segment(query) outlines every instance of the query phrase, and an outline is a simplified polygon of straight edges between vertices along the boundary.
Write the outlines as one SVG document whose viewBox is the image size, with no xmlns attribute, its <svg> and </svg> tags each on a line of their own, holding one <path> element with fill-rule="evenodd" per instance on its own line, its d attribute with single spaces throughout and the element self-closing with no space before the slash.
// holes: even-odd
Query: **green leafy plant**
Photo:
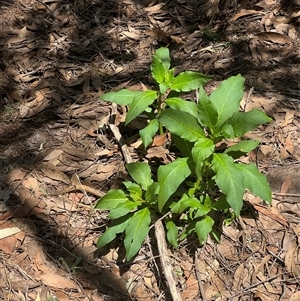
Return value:
<svg viewBox="0 0 300 301">
<path fill-rule="evenodd" d="M 259 172 L 255 165 L 242 163 L 238 159 L 258 146 L 259 141 L 242 139 L 244 134 L 271 120 L 265 113 L 257 109 L 245 113 L 239 110 L 243 94 L 244 78 L 240 75 L 234 76 L 224 81 L 208 96 L 202 86 L 211 78 L 198 72 L 187 71 L 174 76 L 174 69 L 170 69 L 171 61 L 168 48 L 160 48 L 155 52 L 151 66 L 152 75 L 158 86 L 158 90 L 136 91 L 124 90 L 104 94 L 101 99 L 129 107 L 125 122 L 125 126 L 142 113 L 148 115 L 149 123 L 139 132 L 145 148 L 150 145 L 156 133 L 170 132 L 172 143 L 178 150 L 178 157 L 172 162 L 158 167 L 157 172 L 153 173 L 149 164 L 138 162 L 126 164 L 126 168 L 133 181 L 123 182 L 125 189 L 112 189 L 98 201 L 95 208 L 109 211 L 108 216 L 112 222 L 106 231 L 99 239 L 97 245 L 100 248 L 115 239 L 118 234 L 125 233 L 124 245 L 126 252 L 126 259 L 129 260 L 137 253 L 148 233 L 151 225 L 159 218 L 164 218 L 168 242 L 176 248 L 179 242 L 196 232 L 199 242 L 203 245 L 209 233 L 218 238 L 214 225 L 219 213 L 231 218 L 239 215 L 244 204 L 243 197 L 247 189 L 267 202 L 271 203 L 271 191 L 265 176 Z M 181 92 L 188 92 L 199 89 L 197 103 L 180 97 Z"/>
<path fill-rule="evenodd" d="M 124 89 L 117 92 L 110 92 L 105 94 L 100 98 L 103 100 L 112 102 L 121 105 L 130 106 L 125 121 L 125 126 L 141 114 L 149 116 L 149 124 L 139 132 L 145 147 L 149 146 L 151 143 L 154 135 L 158 132 L 163 135 L 163 129 L 162 124 L 159 118 L 162 112 L 167 108 L 172 108 L 175 110 L 187 112 L 195 114 L 197 108 L 195 103 L 186 101 L 176 96 L 178 96 L 180 92 L 188 92 L 199 88 L 211 78 L 211 77 L 197 72 L 187 71 L 174 76 L 174 69 L 170 69 L 171 61 L 169 51 L 167 48 L 160 48 L 155 52 L 151 66 L 152 75 L 159 87 L 157 91 L 153 90 L 141 91 L 135 91 Z"/>
</svg>

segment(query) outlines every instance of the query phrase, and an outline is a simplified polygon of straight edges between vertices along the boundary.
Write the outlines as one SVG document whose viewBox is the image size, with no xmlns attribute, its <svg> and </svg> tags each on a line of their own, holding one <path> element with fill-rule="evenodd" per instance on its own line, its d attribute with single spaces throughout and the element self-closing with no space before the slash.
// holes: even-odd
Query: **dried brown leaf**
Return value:
<svg viewBox="0 0 300 301">
<path fill-rule="evenodd" d="M 177 43 L 178 45 L 182 45 L 186 43 L 182 40 L 182 38 L 181 37 L 173 35 L 171 35 L 170 38 L 171 38 L 173 42 Z"/>
<path fill-rule="evenodd" d="M 158 135 L 153 138 L 153 141 L 152 146 L 162 146 L 166 144 L 168 142 L 169 138 L 167 134 L 162 134 L 164 135 Z"/>
<path fill-rule="evenodd" d="M 7 177 L 7 182 L 8 180 L 10 184 L 11 183 L 19 180 L 23 180 L 26 175 L 27 175 L 28 171 L 25 170 L 21 167 L 16 167 L 10 172 L 9 173 Z"/>
<path fill-rule="evenodd" d="M 285 127 L 287 125 L 292 123 L 294 119 L 295 115 L 295 112 L 291 110 L 288 110 L 285 115 L 285 117 L 283 121 L 280 125 L 281 127 Z"/>
<path fill-rule="evenodd" d="M 263 0 L 261 1 L 257 3 L 256 2 L 256 6 L 258 6 L 264 9 L 277 5 L 277 4 L 276 0 Z"/>
<path fill-rule="evenodd" d="M 43 159 L 43 161 L 51 161 L 56 159 L 59 158 L 62 153 L 63 155 L 63 150 L 55 149 L 51 151 L 50 149 L 50 153 L 47 154 Z"/>
<path fill-rule="evenodd" d="M 272 145 L 270 144 L 266 145 L 261 145 L 260 148 L 261 152 L 267 157 L 268 157 L 273 153 L 274 149 Z"/>
<path fill-rule="evenodd" d="M 90 92 L 90 76 L 88 75 L 84 77 L 84 80 L 82 90 L 83 94 L 86 94 Z"/>
<path fill-rule="evenodd" d="M 299 277 L 300 275 L 300 271 L 298 265 L 297 267 L 297 262 L 295 262 L 295 256 L 299 248 L 298 247 L 295 240 L 293 240 L 290 244 L 285 256 L 285 258 L 284 260 L 287 271 L 291 273 L 296 277 Z"/>
<path fill-rule="evenodd" d="M 230 20 L 231 21 L 235 21 L 240 18 L 247 16 L 254 15 L 260 15 L 264 13 L 261 11 L 252 10 L 242 9 L 242 10 L 233 16 Z"/>
<path fill-rule="evenodd" d="M 261 272 L 259 272 L 257 276 L 258 279 L 263 282 L 264 285 L 268 293 L 275 294 L 275 295 L 280 293 L 280 287 L 278 292 L 278 290 L 275 286 L 275 289 L 267 280 L 266 276 Z"/>
<path fill-rule="evenodd" d="M 108 156 L 109 158 L 112 154 L 113 156 L 113 151 L 111 150 L 106 149 L 102 149 L 102 150 L 96 152 L 95 155 L 97 157 Z"/>
<path fill-rule="evenodd" d="M 140 49 L 144 49 L 148 47 L 152 44 L 153 40 L 153 38 L 151 37 L 147 37 L 149 38 L 143 39 L 141 40 L 139 46 Z"/>
<path fill-rule="evenodd" d="M 120 276 L 113 273 L 109 271 L 104 270 L 103 269 L 101 273 L 100 280 L 101 284 L 103 284 L 111 288 L 115 291 L 123 293 L 126 293 L 127 291 L 126 285 Z"/>
<path fill-rule="evenodd" d="M 300 10 L 296 12 L 293 12 L 291 17 L 294 18 L 296 18 L 300 16 Z M 300 0 L 292 0 L 292 2 L 297 2 L 299 7 L 300 5 Z"/>
<path fill-rule="evenodd" d="M 214 55 L 216 56 L 212 56 L 204 65 L 203 68 L 203 72 L 206 74 L 208 74 L 211 70 L 214 63 L 218 57 L 219 56 Z"/>
<path fill-rule="evenodd" d="M 67 294 L 61 291 L 57 290 L 56 293 L 56 295 L 59 301 L 68 301 L 70 300 L 70 296 Z M 93 301 L 97 301 L 99 300 L 95 300 L 97 299 L 94 300 L 94 296 L 93 297 L 92 301 Z M 83 301 L 85 301 L 89 300 L 90 301 L 89 298 L 87 298 Z M 100 301 L 104 301 L 105 300 L 101 298 L 99 301 Z M 35 301 L 37 301 L 36 299 Z"/>
<path fill-rule="evenodd" d="M 253 206 L 256 210 L 270 218 L 275 221 L 276 221 L 281 224 L 287 227 L 290 225 L 288 223 L 281 213 L 277 211 L 274 207 L 271 207 L 267 208 L 260 205 L 258 205 L 254 204 Z"/>
<path fill-rule="evenodd" d="M 295 150 L 293 142 L 291 138 L 291 134 L 290 132 L 286 139 L 284 147 L 285 149 L 289 154 L 289 155 L 293 155 L 294 154 L 294 150 Z"/>
<path fill-rule="evenodd" d="M 41 102 L 45 97 L 44 93 L 43 92 L 38 90 L 39 91 L 36 91 L 34 92 L 36 97 L 35 99 L 37 102 Z"/>
<path fill-rule="evenodd" d="M 191 272 L 184 270 L 184 274 L 186 278 L 186 283 L 185 281 L 186 287 L 181 294 L 182 299 L 185 300 L 192 300 L 199 294 L 199 290 L 198 281 L 194 275 Z"/>
<path fill-rule="evenodd" d="M 47 265 L 46 257 L 43 251 L 39 245 L 38 244 L 35 248 L 35 252 L 32 254 L 31 259 L 34 263 L 36 265 L 37 269 L 43 273 L 47 273 L 49 272 L 49 268 Z"/>
<path fill-rule="evenodd" d="M 242 285 L 245 278 L 248 273 L 248 271 L 249 270 L 245 269 L 244 263 L 243 263 L 239 265 L 235 272 L 234 277 L 233 290 L 240 290 L 241 286 Z"/>
<path fill-rule="evenodd" d="M 146 31 L 146 34 L 150 35 L 154 39 L 164 43 L 167 44 L 169 43 L 169 39 L 167 34 L 162 30 L 159 28 L 154 27 L 154 28 L 151 29 Z"/>
<path fill-rule="evenodd" d="M 70 181 L 67 175 L 64 173 L 51 163 L 49 162 L 43 162 L 39 164 L 37 166 L 45 175 L 51 179 L 58 181 L 60 181 L 66 184 L 70 184 Z"/>
<path fill-rule="evenodd" d="M 70 155 L 78 158 L 82 160 L 94 160 L 94 154 L 91 153 L 85 150 L 81 149 L 78 148 L 71 145 L 64 145 L 62 148 L 62 150 L 66 153 Z"/>
<path fill-rule="evenodd" d="M 8 254 L 12 254 L 12 253 L 16 246 L 17 240 L 15 237 L 16 236 L 6 236 L 8 237 L 3 237 L 0 241 L 0 250 Z"/>
<path fill-rule="evenodd" d="M 46 286 L 47 285 L 55 288 L 64 289 L 62 290 L 69 289 L 73 289 L 77 290 L 78 289 L 78 285 L 72 280 L 66 277 L 67 276 L 62 276 L 56 273 L 48 273 L 41 275 L 40 278 Z"/>
<path fill-rule="evenodd" d="M 161 3 L 150 7 L 146 7 L 143 9 L 147 12 L 152 14 L 155 13 L 159 12 L 165 4 L 163 3 Z"/>
<path fill-rule="evenodd" d="M 127 37 L 128 37 L 134 40 L 139 40 L 140 38 L 140 34 L 135 32 L 125 31 L 123 31 L 122 34 L 123 34 Z"/>
<path fill-rule="evenodd" d="M 21 229 L 17 227 L 12 223 L 10 221 L 6 221 L 4 224 L 0 225 L 0 241 L 5 238 L 16 234 L 17 233 L 21 231 Z M 0 244 L 0 250 L 1 248 L 1 242 Z"/>
<path fill-rule="evenodd" d="M 282 182 L 280 192 L 282 193 L 286 193 L 290 190 L 289 189 L 292 185 L 293 184 L 291 175 L 287 175 L 289 176 L 285 177 L 284 181 Z"/>
<path fill-rule="evenodd" d="M 39 184 L 36 178 L 34 177 L 30 177 L 30 176 L 28 177 L 24 180 L 22 181 L 22 185 L 29 190 L 34 191 L 39 188 Z"/>
<path fill-rule="evenodd" d="M 79 172 L 79 174 L 80 178 L 84 178 L 83 179 L 87 178 L 92 175 L 96 173 L 98 168 L 97 164 L 91 163 L 93 164 L 89 167 L 85 169 L 81 172 Z M 71 181 L 72 183 L 72 180 Z"/>
<path fill-rule="evenodd" d="M 293 27 L 291 27 L 288 31 L 288 35 L 293 41 L 297 39 L 298 35 L 296 29 Z"/>
<path fill-rule="evenodd" d="M 100 75 L 98 70 L 96 69 L 92 69 L 90 74 L 93 87 L 100 93 L 102 93 L 102 79 Z"/>
<path fill-rule="evenodd" d="M 300 299 L 300 291 L 297 291 L 299 292 L 295 292 L 290 298 L 289 301 L 299 301 Z"/>
<path fill-rule="evenodd" d="M 265 268 L 266 263 L 271 259 L 272 259 L 272 257 L 271 255 L 267 255 L 258 263 L 253 262 L 255 263 L 253 263 L 254 269 L 254 270 L 251 276 L 252 279 L 252 283 L 254 283 L 257 276 L 259 272 L 263 272 Z"/>
<path fill-rule="evenodd" d="M 157 159 L 162 162 L 166 163 L 167 161 L 167 154 L 170 152 L 165 147 L 161 146 L 155 146 L 157 147 L 152 147 L 148 149 L 146 157 L 148 160 L 152 160 Z"/>
<path fill-rule="evenodd" d="M 107 137 L 107 136 L 102 134 L 98 134 L 97 136 L 97 140 L 102 143 L 105 147 L 105 148 L 109 150 L 113 150 L 116 149 L 116 145 L 111 142 Z"/>
<path fill-rule="evenodd" d="M 255 39 L 256 39 L 260 41 L 269 41 L 274 43 L 283 44 L 290 44 L 292 43 L 291 39 L 287 36 L 276 32 L 262 32 L 255 35 Z"/>
</svg>

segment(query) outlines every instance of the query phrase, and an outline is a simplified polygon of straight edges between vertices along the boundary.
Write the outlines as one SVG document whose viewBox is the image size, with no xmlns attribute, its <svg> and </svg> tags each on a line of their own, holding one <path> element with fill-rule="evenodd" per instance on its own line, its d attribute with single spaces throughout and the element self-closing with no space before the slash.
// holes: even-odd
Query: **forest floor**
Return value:
<svg viewBox="0 0 300 301">
<path fill-rule="evenodd" d="M 169 248 L 168 253 L 182 300 L 228 300 L 293 301 L 300 300 L 300 181 L 300 138 L 299 134 L 300 118 L 300 1 L 296 0 L 283 2 L 275 0 L 250 1 L 188 0 L 165 1 L 153 0 L 74 0 L 7 0 L 0 2 L 0 266 L 0 300 L 45 300 L 49 301 L 82 300 L 171 300 L 153 237 L 149 237 L 136 257 L 130 262 L 124 262 L 124 252 L 120 239 L 98 251 L 96 247 L 97 240 L 109 222 L 106 212 L 92 210 L 98 199 L 111 188 L 119 188 L 126 176 L 123 156 L 113 135 L 105 126 L 111 110 L 111 104 L 99 101 L 103 93 L 124 88 L 139 90 L 146 86 L 153 87 L 149 69 L 152 55 L 159 46 L 169 47 L 176 71 L 191 70 L 214 76 L 206 88 L 211 92 L 222 80 L 239 73 L 246 78 L 244 104 L 247 110 L 257 106 L 274 119 L 270 124 L 263 126 L 247 136 L 261 141 L 259 148 L 248 156 L 268 178 L 273 192 L 273 206 L 268 206 L 255 196 L 247 195 L 246 208 L 239 219 L 224 227 L 220 244 L 209 239 L 203 247 L 196 241 L 182 242 L 177 250 Z M 135 147 L 135 125 L 125 132 L 121 122 L 119 126 L 133 159 L 137 160 L 142 155 Z M 118 118 L 123 121 L 126 110 L 120 109 Z M 157 156 L 161 149 L 155 149 Z"/>
</svg>

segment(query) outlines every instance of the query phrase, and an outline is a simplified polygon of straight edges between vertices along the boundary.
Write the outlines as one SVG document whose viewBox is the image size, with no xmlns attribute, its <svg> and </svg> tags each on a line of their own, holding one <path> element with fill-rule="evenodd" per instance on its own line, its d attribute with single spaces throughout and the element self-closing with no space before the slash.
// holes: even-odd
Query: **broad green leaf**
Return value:
<svg viewBox="0 0 300 301">
<path fill-rule="evenodd" d="M 177 249 L 178 247 L 178 241 L 177 243 L 178 235 L 178 229 L 175 224 L 172 220 L 168 220 L 166 223 L 167 235 L 167 239 L 168 241 L 173 247 Z"/>
<path fill-rule="evenodd" d="M 182 98 L 178 97 L 174 97 L 172 98 L 167 98 L 165 101 L 170 108 L 174 110 L 185 112 L 186 112 L 192 115 L 196 118 L 198 117 L 197 114 L 197 104 L 191 101 L 183 100 Z"/>
<path fill-rule="evenodd" d="M 151 223 L 151 217 L 149 209 L 147 207 L 134 213 L 134 214 L 130 219 L 126 228 L 126 236 L 124 240 L 124 244 L 126 252 L 126 260 L 129 261 L 139 250 L 149 231 L 150 221 Z"/>
<path fill-rule="evenodd" d="M 201 179 L 203 175 L 202 174 L 202 167 L 204 163 L 204 160 L 208 158 L 213 152 L 215 147 L 213 141 L 207 138 L 199 138 L 196 142 L 192 150 L 192 154 L 194 161 L 196 165 L 195 171 L 198 178 Z"/>
<path fill-rule="evenodd" d="M 150 186 L 149 185 L 145 194 L 145 198 L 146 202 L 150 204 L 154 204 L 157 205 L 157 198 L 159 191 L 159 184 L 155 182 L 153 182 Z"/>
<path fill-rule="evenodd" d="M 165 83 L 160 83 L 159 86 L 159 90 L 162 96 L 163 95 L 164 95 L 168 89 L 168 85 Z"/>
<path fill-rule="evenodd" d="M 190 196 L 185 193 L 184 193 L 179 201 L 176 201 L 171 204 L 170 207 L 172 213 L 182 213 L 182 211 L 180 209 L 182 204 L 189 201 L 190 200 Z"/>
<path fill-rule="evenodd" d="M 214 203 L 214 202 L 208 194 L 206 194 L 201 197 L 203 198 L 200 198 L 201 203 L 206 207 L 207 207 L 211 208 L 213 203 Z"/>
<path fill-rule="evenodd" d="M 243 155 L 248 153 L 254 149 L 258 146 L 260 142 L 255 140 L 243 140 L 236 144 L 227 148 L 224 152 L 225 153 L 229 155 L 235 159 L 240 157 Z"/>
<path fill-rule="evenodd" d="M 155 79 L 157 83 L 161 84 L 165 82 L 167 83 L 169 82 L 167 77 L 171 77 L 168 71 L 170 67 L 171 61 L 169 49 L 164 47 L 161 47 L 155 51 L 155 53 L 152 58 L 152 62 L 150 68 L 151 68 L 152 76 Z"/>
<path fill-rule="evenodd" d="M 188 196 L 192 198 L 192 196 L 193 198 L 197 190 L 196 186 L 195 188 L 195 183 L 191 182 L 187 182 L 185 183 L 189 186 L 193 186 L 192 187 L 188 189 L 187 194 Z"/>
<path fill-rule="evenodd" d="M 189 160 L 186 158 L 179 158 L 173 162 L 158 168 L 158 182 L 160 186 L 158 197 L 158 205 L 159 211 L 161 211 L 171 195 L 175 192 L 183 181 L 189 176 L 191 172 L 187 162 Z"/>
<path fill-rule="evenodd" d="M 218 120 L 216 126 L 219 127 L 229 118 L 235 113 L 239 111 L 239 106 L 244 94 L 243 86 L 244 84 L 244 79 L 241 75 L 237 75 L 229 78 L 229 79 L 223 81 L 220 85 L 210 96 L 211 101 L 214 105 L 218 113 Z"/>
<path fill-rule="evenodd" d="M 160 84 L 164 83 L 165 75 L 168 69 L 163 63 L 161 59 L 157 55 L 153 55 L 152 60 L 152 62 L 150 68 L 152 73 L 152 77 L 156 80 L 156 82 Z"/>
<path fill-rule="evenodd" d="M 198 118 L 202 124 L 212 130 L 213 126 L 217 123 L 218 118 L 218 114 L 216 109 L 214 105 L 210 100 L 210 99 L 206 94 L 202 86 L 199 90 L 199 102 L 197 107 L 198 109 Z"/>
<path fill-rule="evenodd" d="M 111 210 L 108 216 L 111 219 L 116 219 L 126 215 L 130 212 L 131 212 L 137 209 L 138 206 L 142 204 L 142 201 L 135 201 L 137 202 L 128 201 L 128 202 L 121 204 L 117 207 Z"/>
<path fill-rule="evenodd" d="M 173 81 L 170 87 L 173 90 L 180 92 L 188 92 L 199 88 L 208 81 L 211 77 L 197 72 L 189 71 L 185 71 L 176 76 Z"/>
<path fill-rule="evenodd" d="M 200 204 L 199 207 L 200 208 L 197 208 L 196 212 L 194 217 L 195 219 L 203 216 L 207 214 L 211 211 L 211 208 L 209 208 L 205 206 Z"/>
<path fill-rule="evenodd" d="M 235 137 L 240 137 L 244 135 L 244 134 L 257 128 L 259 125 L 270 122 L 272 119 L 267 116 L 264 112 L 258 109 L 255 108 L 248 112 L 237 112 L 224 124 L 226 125 L 227 124 L 231 125 L 234 133 Z"/>
<path fill-rule="evenodd" d="M 143 142 L 145 148 L 151 144 L 153 140 L 153 137 L 157 132 L 159 128 L 159 123 L 157 119 L 152 119 L 146 127 L 139 131 L 140 136 Z"/>
<path fill-rule="evenodd" d="M 201 243 L 199 244 L 204 244 L 206 240 L 208 235 L 212 230 L 214 223 L 214 221 L 210 216 L 206 216 L 203 220 L 196 222 L 196 223 L 195 227 L 199 242 Z"/>
<path fill-rule="evenodd" d="M 122 90 L 115 92 L 110 92 L 105 94 L 100 97 L 100 100 L 108 101 L 120 105 L 128 105 L 130 106 L 134 98 L 143 95 L 144 92 L 140 91 L 133 91 L 125 89 L 122 89 Z"/>
<path fill-rule="evenodd" d="M 231 152 L 240 151 L 244 153 L 247 153 L 254 149 L 258 146 L 260 142 L 256 140 L 243 140 L 232 146 L 228 147 L 225 151 L 227 154 Z"/>
<path fill-rule="evenodd" d="M 193 197 L 185 200 L 181 199 L 180 202 L 179 207 L 176 213 L 183 213 L 186 209 L 190 208 L 194 209 L 195 208 L 199 208 L 201 205 L 198 199 Z M 173 209 L 174 211 L 174 208 Z"/>
<path fill-rule="evenodd" d="M 232 126 L 226 122 L 222 125 L 222 127 L 218 129 L 218 130 L 215 134 L 215 135 L 219 135 L 223 136 L 223 137 L 228 139 L 232 139 L 236 137 Z"/>
<path fill-rule="evenodd" d="M 204 132 L 198 123 L 196 118 L 190 114 L 186 112 L 182 112 L 170 109 L 166 109 L 161 113 L 159 117 L 159 121 L 172 133 L 177 135 L 184 139 L 189 140 L 187 141 L 193 142 L 205 136 Z"/>
<path fill-rule="evenodd" d="M 148 90 L 139 95 L 135 96 L 132 102 L 125 119 L 125 126 L 129 123 L 140 114 L 145 111 L 146 108 L 154 102 L 157 96 L 157 92 L 152 90 Z"/>
<path fill-rule="evenodd" d="M 182 153 L 183 157 L 191 157 L 191 151 L 194 144 L 174 134 L 172 134 L 171 139 L 175 145 L 179 150 Z"/>
<path fill-rule="evenodd" d="M 135 194 L 136 196 L 141 197 L 142 195 L 142 191 L 141 187 L 137 184 L 130 181 L 124 181 L 123 184 L 126 188 L 129 191 L 130 195 Z"/>
<path fill-rule="evenodd" d="M 240 163 L 235 165 L 244 173 L 244 184 L 245 188 L 249 189 L 252 193 L 258 196 L 265 201 L 269 203 L 271 203 L 272 199 L 272 192 L 268 183 L 267 179 L 264 175 L 260 173 L 255 164 L 245 164 Z"/>
<path fill-rule="evenodd" d="M 100 236 L 97 242 L 97 247 L 100 248 L 101 248 L 109 243 L 113 240 L 114 240 L 117 235 L 118 234 L 124 232 L 127 226 L 130 216 L 124 216 L 120 218 L 113 220 L 113 221 L 109 227 L 105 232 L 105 233 Z"/>
<path fill-rule="evenodd" d="M 117 207 L 121 204 L 126 202 L 129 200 L 125 193 L 121 190 L 120 189 L 116 190 L 117 189 L 113 189 L 109 191 L 108 192 L 108 193 L 100 199 L 98 201 L 95 207 L 95 209 L 111 210 Z"/>
<path fill-rule="evenodd" d="M 130 163 L 126 164 L 126 168 L 133 180 L 141 186 L 143 190 L 147 190 L 147 187 L 152 184 L 153 181 L 151 177 L 151 171 L 150 167 L 147 163 L 135 162 L 134 163 Z"/>
<path fill-rule="evenodd" d="M 244 182 L 244 175 L 242 171 L 236 167 L 233 159 L 226 154 L 213 153 L 212 169 L 216 172 L 215 181 L 218 186 L 227 197 L 226 199 L 232 208 L 235 214 L 238 216 L 243 206 L 243 197 L 245 189 Z"/>
<path fill-rule="evenodd" d="M 196 209 L 196 213 L 197 212 L 195 217 L 199 217 L 204 215 L 208 213 L 211 209 L 201 204 L 199 200 L 198 199 L 194 197 L 190 198 L 186 198 L 186 196 L 179 201 L 178 202 L 178 206 L 177 204 L 172 206 L 171 211 L 173 213 L 178 213 L 180 214 L 184 212 L 188 209 Z"/>
<path fill-rule="evenodd" d="M 164 66 L 168 69 L 170 68 L 171 61 L 169 49 L 165 47 L 162 47 L 156 50 L 154 55 L 158 57 L 161 61 Z"/>
<path fill-rule="evenodd" d="M 173 82 L 174 78 L 174 68 L 166 72 L 165 78 L 165 82 L 168 86 Z"/>
</svg>

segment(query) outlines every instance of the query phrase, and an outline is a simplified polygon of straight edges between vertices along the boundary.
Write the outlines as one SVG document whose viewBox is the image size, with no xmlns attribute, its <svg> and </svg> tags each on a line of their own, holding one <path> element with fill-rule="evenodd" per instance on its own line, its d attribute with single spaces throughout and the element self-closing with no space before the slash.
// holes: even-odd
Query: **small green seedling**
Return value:
<svg viewBox="0 0 300 301">
<path fill-rule="evenodd" d="M 180 151 L 174 162 L 159 166 L 157 172 L 153 174 L 149 164 L 139 162 L 126 164 L 126 168 L 133 181 L 124 182 L 124 189 L 112 189 L 98 201 L 95 208 L 109 211 L 108 216 L 112 222 L 106 231 L 99 239 L 97 245 L 100 248 L 115 239 L 118 234 L 125 233 L 124 245 L 126 252 L 126 259 L 130 260 L 139 250 L 149 231 L 151 225 L 160 217 L 165 216 L 164 220 L 169 243 L 176 248 L 181 241 L 192 234 L 197 233 L 199 242 L 203 244 L 210 233 L 218 239 L 214 226 L 219 212 L 231 217 L 239 216 L 244 203 L 243 198 L 246 189 L 267 202 L 271 203 L 271 191 L 265 176 L 259 172 L 255 165 L 241 163 L 238 159 L 258 146 L 259 141 L 242 139 L 244 134 L 271 120 L 265 113 L 257 109 L 245 113 L 239 110 L 243 94 L 244 79 L 241 75 L 233 76 L 223 82 L 208 96 L 202 86 L 211 78 L 198 72 L 186 71 L 175 76 L 174 69 L 170 69 L 171 61 L 168 48 L 160 48 L 155 52 L 151 66 L 152 75 L 158 86 L 158 90 L 136 91 L 124 90 L 104 94 L 100 99 L 129 107 L 125 122 L 125 126 L 142 113 L 148 115 L 149 123 L 139 132 L 145 148 L 150 145 L 155 134 L 167 132 L 171 133 L 172 144 Z M 198 103 L 180 98 L 181 92 L 188 92 L 198 90 Z M 231 140 L 231 147 L 219 148 L 221 144 Z"/>
</svg>

